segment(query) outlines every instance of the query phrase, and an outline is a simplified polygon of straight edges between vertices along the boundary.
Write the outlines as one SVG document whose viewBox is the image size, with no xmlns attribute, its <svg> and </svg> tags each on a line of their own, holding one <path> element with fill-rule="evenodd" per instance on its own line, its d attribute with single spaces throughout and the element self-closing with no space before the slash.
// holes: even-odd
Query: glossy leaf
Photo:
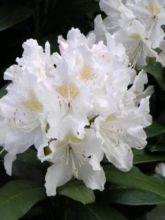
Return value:
<svg viewBox="0 0 165 220">
<path fill-rule="evenodd" d="M 147 134 L 147 137 L 150 138 L 155 137 L 162 134 L 165 134 L 165 126 L 163 126 L 155 122 L 150 126 L 145 129 L 145 130 Z"/>
<path fill-rule="evenodd" d="M 59 194 L 62 195 L 66 196 L 72 199 L 80 202 L 84 204 L 89 204 L 94 202 L 95 201 L 95 197 L 94 192 L 85 186 L 82 182 L 78 181 L 73 181 L 71 182 L 70 182 L 62 187 L 61 188 L 59 191 Z"/>
<path fill-rule="evenodd" d="M 165 145 L 163 144 L 164 145 L 160 145 L 156 144 L 158 145 L 154 144 L 156 145 L 149 145 L 147 146 L 147 150 L 152 153 L 154 153 L 151 155 L 158 155 L 158 154 L 155 153 L 159 153 L 160 156 L 161 153 L 162 157 L 164 157 L 165 155 Z"/>
<path fill-rule="evenodd" d="M 31 148 L 28 149 L 28 150 L 21 154 L 18 154 L 17 159 L 18 160 L 32 165 L 37 167 L 41 167 L 41 163 L 37 157 L 37 153 L 35 149 Z"/>
<path fill-rule="evenodd" d="M 82 206 L 77 207 L 78 218 L 74 218 L 76 219 L 83 220 L 126 220 L 126 219 L 121 213 L 111 206 L 106 205 L 108 204 L 100 203 L 95 203 L 94 205 L 90 205 Z M 74 219 L 72 218 L 71 218 L 69 219 Z"/>
<path fill-rule="evenodd" d="M 165 198 L 150 192 L 142 190 L 134 189 L 127 188 L 129 189 L 124 189 L 110 190 L 110 192 L 108 194 L 110 198 L 110 201 L 114 203 L 122 204 L 127 205 L 133 205 L 131 206 L 138 205 L 152 205 L 161 204 L 165 204 Z"/>
<path fill-rule="evenodd" d="M 23 181 L 19 180 L 17 181 L 12 181 L 8 183 L 0 189 L 0 219 L 3 220 L 17 220 L 24 215 L 38 202 L 46 197 L 45 193 L 44 192 L 44 188 L 30 181 Z"/>
<path fill-rule="evenodd" d="M 7 84 L 3 86 L 0 90 L 0 98 L 1 98 L 5 95 L 7 94 L 6 86 L 7 88 L 8 84 Z"/>
<path fill-rule="evenodd" d="M 151 176 L 143 174 L 138 168 L 134 167 L 128 172 L 122 172 L 112 166 L 106 166 L 105 170 L 107 181 L 120 185 L 126 186 L 132 188 L 143 190 L 150 192 L 162 197 L 163 198 L 165 198 L 165 178 L 158 176 Z"/>
<path fill-rule="evenodd" d="M 165 73 L 164 69 L 161 64 L 157 62 L 157 63 L 150 64 L 144 67 L 144 70 L 150 74 L 154 77 L 161 88 L 161 89 L 165 90 Z"/>
<path fill-rule="evenodd" d="M 153 162 L 164 161 L 165 159 L 165 154 L 160 153 L 156 154 L 154 154 L 150 153 L 145 150 L 135 150 L 133 151 L 134 153 L 134 164 L 150 163 Z M 165 148 L 164 146 L 164 150 L 165 152 Z M 146 147 L 148 148 L 151 146 Z"/>
</svg>

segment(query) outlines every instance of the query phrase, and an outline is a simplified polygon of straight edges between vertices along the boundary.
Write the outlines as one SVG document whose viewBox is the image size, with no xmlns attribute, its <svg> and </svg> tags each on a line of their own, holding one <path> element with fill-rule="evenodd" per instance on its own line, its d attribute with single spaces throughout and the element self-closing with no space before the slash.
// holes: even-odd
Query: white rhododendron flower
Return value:
<svg viewBox="0 0 165 220">
<path fill-rule="evenodd" d="M 151 42 L 149 38 L 147 38 L 147 37 L 144 25 L 138 21 L 137 20 L 133 20 L 131 25 L 130 25 L 124 29 L 121 29 L 118 31 L 116 33 L 118 41 L 124 43 L 122 44 L 126 47 L 127 53 L 133 66 L 137 65 L 137 66 L 141 67 L 145 65 L 146 63 L 146 58 L 149 57 L 156 57 L 157 55 L 155 51 L 151 48 Z"/>
<path fill-rule="evenodd" d="M 5 73 L 5 79 L 12 81 L 7 87 L 7 94 L 0 99 L 0 117 L 1 123 L 5 132 L 0 132 L 0 141 L 7 153 L 5 157 L 5 167 L 8 174 L 12 174 L 12 162 L 16 159 L 16 155 L 23 152 L 33 145 L 37 151 L 37 155 L 41 162 L 47 161 L 50 166 L 47 171 L 45 179 L 45 184 L 47 195 L 51 196 L 56 194 L 57 187 L 61 186 L 73 178 L 82 180 L 88 188 L 103 190 L 105 182 L 105 175 L 101 163 L 104 157 L 115 166 L 123 171 L 128 171 L 133 166 L 133 157 L 132 148 L 143 149 L 146 144 L 146 135 L 143 129 L 151 124 L 151 117 L 149 113 L 149 99 L 152 92 L 152 87 L 144 89 L 148 81 L 146 73 L 142 70 L 137 76 L 135 71 L 130 65 L 130 60 L 126 53 L 128 49 L 118 42 L 118 38 L 117 34 L 111 34 L 106 30 L 104 42 L 97 39 L 94 33 L 89 33 L 87 37 L 77 29 L 72 28 L 69 32 L 66 39 L 60 36 L 58 40 L 60 52 L 51 54 L 49 45 L 47 42 L 44 50 L 39 46 L 35 40 L 30 39 L 23 44 L 24 51 L 22 58 L 17 59 L 17 64 L 10 67 Z M 126 7 L 122 5 L 120 10 L 122 14 Z M 143 48 L 149 45 L 143 40 Z M 101 28 L 102 22 L 100 19 L 100 28 Z"/>
<path fill-rule="evenodd" d="M 41 125 L 42 121 L 41 120 L 45 113 L 43 105 L 37 97 L 36 92 L 38 88 L 38 84 L 46 77 L 46 74 L 51 74 L 53 66 L 49 50 L 49 45 L 47 42 L 46 48 L 47 46 L 46 53 L 44 53 L 42 47 L 39 46 L 35 40 L 28 40 L 23 44 L 24 50 L 23 58 L 17 59 L 18 65 L 14 65 L 7 69 L 3 77 L 8 80 L 12 80 L 12 82 L 7 88 L 7 95 L 1 98 L 0 103 L 0 114 L 2 118 L 3 131 L 1 131 L 0 138 L 0 142 L 8 153 L 5 158 L 5 167 L 8 174 L 11 174 L 11 161 L 14 161 L 16 157 L 16 154 L 21 153 L 28 149 L 31 145 L 35 144 L 36 147 L 40 145 L 45 137 L 44 131 Z"/>
<path fill-rule="evenodd" d="M 165 15 L 165 1 L 157 0 L 148 0 L 144 1 L 140 0 L 124 0 L 126 1 L 119 0 L 115 1 L 109 0 L 100 0 L 100 8 L 104 11 L 107 16 L 102 20 L 100 15 L 96 17 L 95 21 L 95 25 L 94 32 L 98 40 L 102 40 L 105 41 L 105 36 L 107 32 L 112 33 L 117 35 L 117 41 L 122 43 L 125 47 L 131 63 L 134 67 L 136 65 L 141 68 L 142 66 L 146 65 L 146 57 L 155 57 L 158 61 L 158 56 L 154 49 L 159 48 L 162 41 L 165 35 L 161 25 L 164 25 Z"/>
<path fill-rule="evenodd" d="M 45 184 L 47 191 L 47 195 L 56 195 L 56 187 L 63 185 L 67 182 L 73 177 L 77 179 L 82 180 L 86 185 L 88 187 L 94 190 L 95 189 L 103 190 L 105 182 L 105 175 L 103 170 L 101 166 L 100 167 L 100 162 L 103 158 L 103 153 L 100 147 L 100 141 L 96 137 L 94 131 L 87 129 L 85 135 L 83 139 L 78 139 L 77 137 L 70 135 L 66 136 L 63 141 L 53 140 L 49 143 L 49 153 L 45 157 L 44 148 L 39 149 L 39 157 L 43 160 L 47 160 L 53 164 L 48 169 L 46 176 L 46 184 Z"/>
<path fill-rule="evenodd" d="M 154 48 L 158 48 L 160 46 L 160 42 L 163 40 L 164 36 L 164 32 L 161 26 L 164 25 L 165 17 L 165 1 L 163 0 L 144 0 L 146 1 L 140 0 L 141 1 L 133 0 L 128 0 L 126 4 L 126 5 L 133 13 L 136 17 L 145 27 L 146 32 L 147 34 L 147 38 L 149 38 L 151 40 L 153 49 Z"/>
</svg>

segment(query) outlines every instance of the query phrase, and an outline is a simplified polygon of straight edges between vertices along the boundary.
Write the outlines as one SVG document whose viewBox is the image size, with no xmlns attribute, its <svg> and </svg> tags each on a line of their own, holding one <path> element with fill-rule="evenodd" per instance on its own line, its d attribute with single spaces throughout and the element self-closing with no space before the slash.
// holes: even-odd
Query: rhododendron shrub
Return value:
<svg viewBox="0 0 165 220">
<path fill-rule="evenodd" d="M 113 1 L 109 0 L 89 1 L 89 5 L 96 5 L 90 10 L 84 7 L 89 26 L 87 31 L 83 31 L 81 26 L 73 24 L 62 33 L 56 28 L 56 35 L 52 40 L 49 36 L 42 39 L 38 36 L 42 33 L 42 26 L 40 22 L 44 19 L 43 25 L 46 31 L 46 21 L 53 23 L 48 12 L 58 11 L 63 4 L 52 0 L 45 7 L 46 14 L 40 17 L 40 4 L 36 2 L 35 7 L 29 3 L 26 7 L 21 5 L 12 10 L 13 18 L 21 10 L 20 19 L 13 20 L 14 24 L 30 17 L 33 10 L 34 18 L 34 36 L 27 37 L 22 45 L 23 50 L 22 54 L 17 55 L 16 62 L 11 62 L 3 72 L 4 86 L 1 90 L 0 107 L 0 127 L 1 164 L 3 171 L 4 182 L 0 192 L 0 219 L 14 220 L 22 218 L 61 219 L 140 219 L 146 215 L 147 211 L 143 205 L 165 204 L 165 163 L 164 136 L 165 132 L 164 121 L 164 92 L 165 88 L 164 69 L 164 48 L 165 2 L 157 0 L 121 0 Z M 136 209 L 130 213 L 115 204 L 137 206 L 141 206 L 142 214 L 138 214 Z M 41 205 L 39 213 L 35 214 L 35 209 Z M 74 9 L 74 1 L 72 6 L 66 5 L 68 9 Z M 35 204 L 37 205 L 24 217 L 23 217 Z M 7 20 L 9 28 L 12 22 Z M 8 204 L 6 210 L 4 204 Z M 101 7 L 99 13 L 97 8 Z"/>
</svg>

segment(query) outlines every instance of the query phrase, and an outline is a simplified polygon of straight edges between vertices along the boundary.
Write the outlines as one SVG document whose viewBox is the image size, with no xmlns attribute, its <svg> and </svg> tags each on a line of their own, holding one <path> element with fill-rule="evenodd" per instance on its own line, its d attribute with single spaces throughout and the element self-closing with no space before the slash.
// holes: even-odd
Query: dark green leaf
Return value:
<svg viewBox="0 0 165 220">
<path fill-rule="evenodd" d="M 128 189 L 124 189 L 110 190 L 108 194 L 111 202 L 116 203 L 128 205 L 152 205 L 161 204 L 165 204 L 165 198 L 150 192 L 142 190 L 134 189 L 126 188 Z"/>
<path fill-rule="evenodd" d="M 23 181 L 19 180 L 17 181 L 12 181 L 8 183 L 0 189 L 0 219 L 3 220 L 17 220 L 24 215 L 38 202 L 46 197 L 45 193 L 44 192 L 44 188 L 38 185 L 37 185 L 30 181 Z"/>
<path fill-rule="evenodd" d="M 1 98 L 5 95 L 7 94 L 7 90 L 6 89 L 8 85 L 9 84 L 5 85 L 0 89 L 0 98 Z"/>
<path fill-rule="evenodd" d="M 68 183 L 62 187 L 61 188 L 59 191 L 59 194 L 62 195 L 66 196 L 80 202 L 84 204 L 89 204 L 94 202 L 95 200 L 94 192 L 85 186 L 82 182 L 78 181 L 72 181 Z"/>
<path fill-rule="evenodd" d="M 144 67 L 144 70 L 150 74 L 155 78 L 159 85 L 164 91 L 165 89 L 165 77 L 164 70 L 161 64 L 159 63 L 154 63 L 149 65 L 148 65 Z"/>
<path fill-rule="evenodd" d="M 45 176 L 44 178 L 44 172 L 40 169 L 26 162 L 20 161 L 21 160 L 16 160 L 13 165 L 12 173 L 13 175 L 22 179 L 24 179 L 31 180 L 36 182 L 41 183 L 43 184 Z"/>
<path fill-rule="evenodd" d="M 155 122 L 150 126 L 145 129 L 145 130 L 147 134 L 147 137 L 150 138 L 155 137 L 162 134 L 165 134 L 165 126 L 163 126 Z"/>
<path fill-rule="evenodd" d="M 147 148 L 148 151 L 152 153 L 159 153 L 159 156 L 161 154 L 163 158 L 165 155 L 165 145 L 148 145 Z M 158 154 L 152 154 L 153 156 Z M 164 158 L 163 160 L 165 160 Z"/>
<path fill-rule="evenodd" d="M 43 183 L 45 178 L 43 170 L 42 171 L 43 166 L 37 158 L 36 151 L 32 148 L 30 149 L 29 149 L 25 152 L 21 154 L 18 154 L 17 159 L 13 164 L 13 168 L 12 172 L 14 176 L 16 176 L 22 179 L 30 180 L 34 180 L 32 181 Z"/>
<path fill-rule="evenodd" d="M 107 206 L 109 205 L 103 203 L 101 204 L 96 203 L 93 205 L 89 205 L 78 207 L 77 211 L 79 214 L 79 220 L 126 220 L 126 219 L 121 213 L 111 206 Z"/>
<path fill-rule="evenodd" d="M 21 22 L 31 16 L 31 10 L 23 6 L 17 5 L 13 5 L 7 5 L 0 8 L 0 31 L 2 31 L 11 27 Z"/>
<path fill-rule="evenodd" d="M 155 154 L 147 153 L 147 151 L 145 150 L 134 150 L 134 164 L 148 163 L 153 162 L 164 161 L 165 159 L 165 154 L 159 153 L 160 154 Z M 164 150 L 165 152 L 165 148 L 164 146 Z M 149 145 L 148 148 L 150 147 Z"/>
<path fill-rule="evenodd" d="M 112 166 L 106 166 L 105 168 L 106 178 L 107 176 L 107 181 L 109 181 L 116 184 L 126 186 L 132 188 L 143 190 L 150 192 L 162 197 L 163 198 L 165 198 L 165 178 L 158 176 L 151 176 L 143 174 L 138 168 L 134 167 L 128 172 L 125 173 L 120 171 Z"/>
<path fill-rule="evenodd" d="M 34 149 L 30 148 L 28 150 L 23 153 L 18 155 L 17 158 L 17 160 L 19 160 L 26 163 L 33 165 L 37 167 L 41 167 L 41 163 L 37 158 L 37 153 Z"/>
</svg>

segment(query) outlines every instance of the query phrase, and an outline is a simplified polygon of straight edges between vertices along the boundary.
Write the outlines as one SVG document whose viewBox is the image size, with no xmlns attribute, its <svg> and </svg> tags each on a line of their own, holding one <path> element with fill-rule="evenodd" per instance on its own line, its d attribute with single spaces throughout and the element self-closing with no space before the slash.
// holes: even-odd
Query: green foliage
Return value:
<svg viewBox="0 0 165 220">
<path fill-rule="evenodd" d="M 149 153 L 148 151 L 144 149 L 145 150 L 134 150 L 134 164 L 141 164 L 155 162 L 161 161 L 160 162 L 165 160 L 165 153 L 164 154 L 160 153 L 159 152 L 160 150 L 156 150 L 158 151 L 158 153 L 159 154 L 154 154 L 150 153 L 154 150 L 151 150 L 154 146 L 149 146 L 146 148 L 150 150 L 150 151 Z M 165 152 L 165 147 L 164 146 L 164 150 Z"/>
<path fill-rule="evenodd" d="M 153 62 L 155 63 L 150 63 L 149 65 L 144 67 L 144 70 L 150 74 L 154 77 L 161 88 L 161 89 L 165 90 L 165 73 L 164 69 L 160 63 L 157 63 Z"/>
<path fill-rule="evenodd" d="M 11 181 L 4 186 L 0 189 L 0 219 L 3 220 L 16 220 L 23 216 L 25 213 L 31 209 L 31 207 L 41 200 L 45 198 L 46 195 L 45 195 L 43 187 L 39 185 L 37 185 L 33 182 L 27 181 L 18 180 L 16 181 Z"/>
<path fill-rule="evenodd" d="M 153 124 L 145 129 L 146 133 L 148 138 L 154 137 L 162 134 L 165 134 L 165 126 L 161 126 L 161 125 L 155 122 Z"/>
<path fill-rule="evenodd" d="M 88 206 L 81 206 L 77 207 L 77 211 L 79 214 L 79 215 L 78 219 L 83 220 L 116 220 L 126 220 L 126 218 L 119 212 L 114 208 L 103 203 L 102 204 L 98 203 L 96 203 L 96 204 Z M 69 219 L 71 220 L 73 219 L 73 215 L 71 215 Z M 76 219 L 75 217 L 74 219 Z"/>
<path fill-rule="evenodd" d="M 85 204 L 89 204 L 94 202 L 95 200 L 95 196 L 93 191 L 89 189 L 82 183 L 78 181 L 73 181 L 71 182 L 70 182 L 65 185 L 59 190 L 59 194 L 62 195 L 66 196 L 70 198 L 80 202 L 85 205 Z"/>
<path fill-rule="evenodd" d="M 165 198 L 158 195 L 150 192 L 148 191 L 141 190 L 129 188 L 124 188 L 126 189 L 122 189 L 110 190 L 111 191 L 107 194 L 111 197 L 111 202 L 117 203 L 120 204 L 135 206 L 144 205 L 152 205 L 161 204 L 165 204 Z"/>
<path fill-rule="evenodd" d="M 151 176 L 143 174 L 137 167 L 132 168 L 130 171 L 125 173 L 120 171 L 112 166 L 107 166 L 105 169 L 107 181 L 109 181 L 112 183 L 113 183 L 124 186 L 141 190 L 145 190 L 145 191 L 153 193 L 165 199 L 165 179 L 161 177 L 154 175 L 156 176 Z"/>
<path fill-rule="evenodd" d="M 36 151 L 31 149 L 24 153 L 19 155 L 13 166 L 13 176 L 8 178 L 3 169 L 3 155 L 1 155 L 0 173 L 1 177 L 0 186 L 0 220 L 15 220 L 19 219 L 28 220 L 56 219 L 61 220 L 118 220 L 135 219 L 132 214 L 136 213 L 136 220 L 144 219 L 148 210 L 145 205 L 152 209 L 152 205 L 165 204 L 165 179 L 153 174 L 157 163 L 165 161 L 165 71 L 161 64 L 151 59 L 147 66 L 143 69 L 148 72 L 149 79 L 149 83 L 155 87 L 155 91 L 151 99 L 151 113 L 155 122 L 146 129 L 148 140 L 148 145 L 146 149 L 142 150 L 134 150 L 134 167 L 131 171 L 124 173 L 111 166 L 103 165 L 106 172 L 108 182 L 104 192 L 94 192 L 89 189 L 81 182 L 73 180 L 58 189 L 57 197 L 47 198 L 45 194 L 44 181 L 46 170 L 49 164 L 44 163 L 42 164 L 37 160 Z M 93 27 L 93 20 L 96 15 L 100 13 L 97 0 L 7 0 L 2 0 L 0 11 L 0 70 L 1 74 L 0 83 L 0 98 L 6 93 L 6 87 L 5 83 L 2 79 L 4 70 L 15 62 L 16 57 L 22 56 L 22 43 L 29 38 L 35 38 L 43 45 L 47 40 L 50 41 L 52 51 L 57 51 L 57 39 L 58 35 L 66 36 L 67 31 L 72 27 L 79 27 L 83 33 L 88 33 Z"/>
</svg>

